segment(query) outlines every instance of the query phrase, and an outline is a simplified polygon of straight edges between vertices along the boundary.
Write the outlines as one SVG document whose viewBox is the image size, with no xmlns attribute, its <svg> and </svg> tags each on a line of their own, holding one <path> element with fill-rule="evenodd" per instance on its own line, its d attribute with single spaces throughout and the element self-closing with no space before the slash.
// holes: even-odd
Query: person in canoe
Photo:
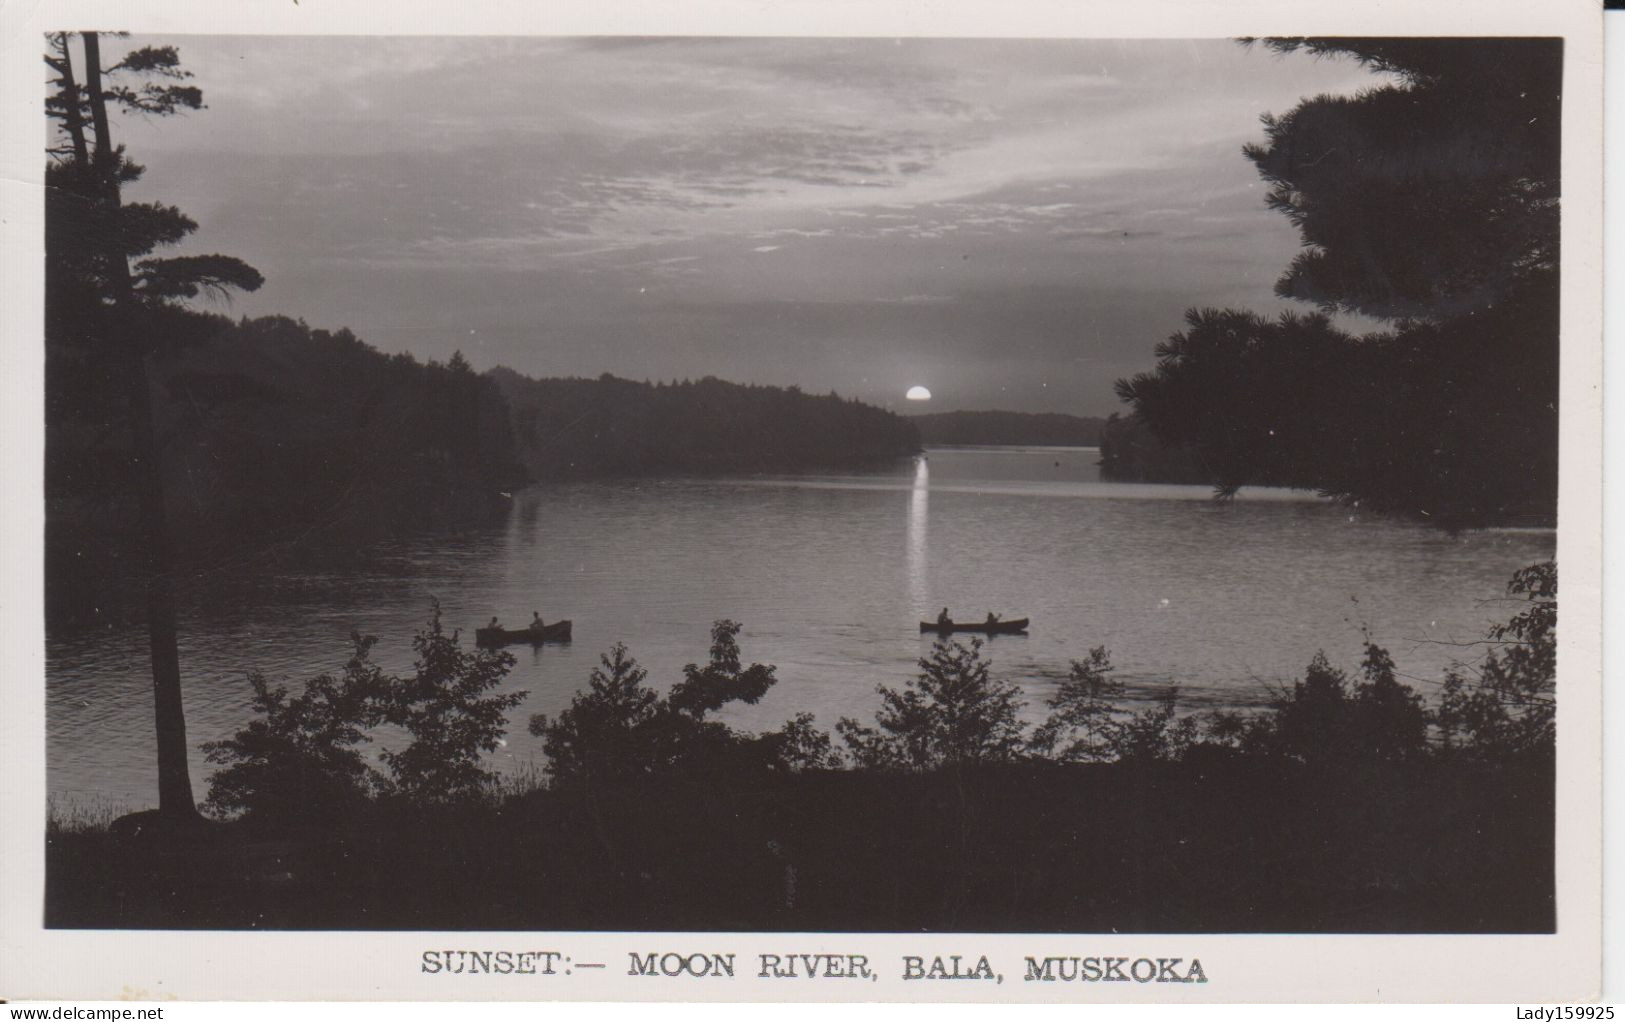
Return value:
<svg viewBox="0 0 1625 1022">
<path fill-rule="evenodd" d="M 994 629 L 999 623 L 999 616 L 990 611 L 987 616 L 985 623 L 985 626 L 990 630 Z"/>
<path fill-rule="evenodd" d="M 539 617 L 539 612 L 533 611 L 533 619 L 529 626 L 532 631 L 540 632 L 544 630 L 544 625 L 543 620 Z"/>
<path fill-rule="evenodd" d="M 937 617 L 937 624 L 939 629 L 946 630 L 950 629 L 953 623 L 947 607 L 944 607 Z"/>
<path fill-rule="evenodd" d="M 494 630 L 500 630 L 501 626 L 497 616 L 493 616 L 487 628 Z"/>
</svg>

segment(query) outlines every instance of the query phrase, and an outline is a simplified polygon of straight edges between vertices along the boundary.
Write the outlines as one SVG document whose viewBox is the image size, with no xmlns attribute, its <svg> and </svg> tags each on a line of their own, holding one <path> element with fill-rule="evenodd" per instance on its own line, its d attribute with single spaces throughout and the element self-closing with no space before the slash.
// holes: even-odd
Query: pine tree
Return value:
<svg viewBox="0 0 1625 1022">
<path fill-rule="evenodd" d="M 204 318 L 181 303 L 202 293 L 223 294 L 232 289 L 255 290 L 264 279 L 242 260 L 220 255 L 152 257 L 159 246 L 176 244 L 198 225 L 174 207 L 148 203 L 122 203 L 122 187 L 139 179 L 143 171 L 112 141 L 112 109 L 158 117 L 203 108 L 201 90 L 189 84 L 174 47 L 143 47 L 128 52 L 118 62 L 104 67 L 99 33 L 79 33 L 81 59 L 75 63 L 72 35 L 63 32 L 48 37 L 45 61 L 53 73 L 45 113 L 58 123 L 60 137 L 48 144 L 46 232 L 48 364 L 56 363 L 47 383 L 69 383 L 60 400 L 71 402 L 115 395 L 124 408 L 123 424 L 128 430 L 127 477 L 139 507 L 157 732 L 160 814 L 185 820 L 198 816 L 189 777 L 178 649 L 173 570 L 158 443 L 154 431 L 149 363 L 176 344 L 197 336 Z"/>
</svg>

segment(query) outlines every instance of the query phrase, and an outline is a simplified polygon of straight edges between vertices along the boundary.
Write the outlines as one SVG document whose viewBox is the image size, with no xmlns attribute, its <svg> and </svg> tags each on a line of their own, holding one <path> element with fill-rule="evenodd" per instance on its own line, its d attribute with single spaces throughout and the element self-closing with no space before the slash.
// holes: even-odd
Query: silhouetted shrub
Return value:
<svg viewBox="0 0 1625 1022">
<path fill-rule="evenodd" d="M 1343 747 L 1348 737 L 1348 696 L 1346 675 L 1332 666 L 1322 651 L 1316 653 L 1305 672 L 1305 676 L 1274 701 L 1271 715 L 1263 720 L 1270 751 L 1294 759 L 1307 762 L 1328 758 L 1343 758 L 1346 751 Z"/>
<path fill-rule="evenodd" d="M 555 721 L 539 713 L 530 719 L 530 733 L 543 737 L 550 778 L 557 784 L 615 782 L 679 770 L 694 771 L 828 768 L 838 764 L 827 735 L 814 728 L 812 714 L 800 714 L 778 731 L 756 736 L 706 717 L 731 702 L 756 703 L 776 681 L 774 666 L 755 663 L 743 666 L 737 641 L 740 623 L 719 619 L 713 626 L 709 660 L 705 666 L 685 665 L 683 677 L 664 698 L 643 685 L 648 673 L 629 656 L 624 644 L 617 644 L 590 675 L 587 689 L 578 693 Z"/>
<path fill-rule="evenodd" d="M 1125 686 L 1110 677 L 1113 668 L 1105 647 L 1094 647 L 1086 660 L 1072 662 L 1070 674 L 1046 702 L 1052 712 L 1034 732 L 1028 748 L 1037 756 L 1068 761 L 1098 762 L 1113 761 L 1178 761 L 1199 735 L 1199 722 L 1193 717 L 1178 716 L 1178 686 L 1169 686 L 1156 697 L 1154 706 L 1133 714 L 1124 707 Z"/>
<path fill-rule="evenodd" d="M 1152 707 L 1131 716 L 1119 723 L 1113 735 L 1113 750 L 1117 759 L 1128 762 L 1175 762 L 1181 760 L 1199 737 L 1199 721 L 1193 716 L 1178 716 L 1179 687 L 1171 684 L 1157 696 Z"/>
<path fill-rule="evenodd" d="M 883 704 L 876 716 L 877 729 L 864 726 L 851 718 L 841 718 L 836 727 L 860 767 L 889 769 L 930 770 L 938 767 L 1012 761 L 1022 757 L 1027 745 L 1025 727 L 1017 716 L 1023 704 L 1019 687 L 990 678 L 990 662 L 981 655 L 982 641 L 973 638 L 968 645 L 946 639 L 935 642 L 931 654 L 919 661 L 920 675 L 900 690 L 877 686 Z"/>
<path fill-rule="evenodd" d="M 529 730 L 543 739 L 551 785 L 617 784 L 675 772 L 725 782 L 745 776 L 843 768 L 920 771 L 1038 758 L 1064 762 L 1178 762 L 1193 752 L 1281 760 L 1322 768 L 1412 761 L 1429 755 L 1435 739 L 1442 754 L 1495 759 L 1553 749 L 1556 571 L 1550 562 L 1518 572 L 1508 594 L 1526 598 L 1526 608 L 1489 634 L 1497 646 L 1475 668 L 1459 667 L 1448 676 L 1436 711 L 1397 677 L 1391 654 L 1368 639 L 1359 675 L 1353 680 L 1317 652 L 1303 675 L 1261 711 L 1180 715 L 1178 686 L 1163 689 L 1149 707 L 1135 712 L 1103 646 L 1090 650 L 1047 701 L 1049 715 L 1030 735 L 1021 718 L 1021 688 L 994 678 L 981 641 L 937 641 L 904 688 L 877 687 L 882 702 L 871 727 L 843 717 L 836 726 L 843 752 L 806 712 L 759 736 L 710 718 L 731 702 L 756 703 L 776 682 L 774 666 L 741 661 L 736 621 L 715 621 L 707 663 L 684 667 L 684 677 L 664 696 L 646 686 L 646 672 L 618 643 L 556 720 L 535 714 Z M 257 719 L 228 740 L 204 745 L 210 761 L 224 766 L 212 778 L 207 807 L 214 813 L 332 819 L 370 798 L 387 796 L 418 804 L 482 800 L 498 794 L 497 776 L 483 765 L 524 693 L 491 694 L 514 662 L 505 651 L 462 650 L 456 633 L 445 634 L 436 604 L 428 627 L 413 640 L 418 662 L 410 679 L 387 676 L 368 659 L 374 640 L 360 637 L 342 675 L 312 678 L 297 695 L 251 675 Z M 383 750 L 376 769 L 360 749 L 379 723 L 399 727 L 412 738 L 405 748 Z"/>
<path fill-rule="evenodd" d="M 498 650 L 463 651 L 457 633 L 444 633 L 438 601 L 433 603 L 429 625 L 412 640 L 417 659 L 413 676 L 405 679 L 386 674 L 369 659 L 376 638 L 352 634 L 354 651 L 341 676 L 323 675 L 307 681 L 298 696 L 254 673 L 249 676 L 255 710 L 261 715 L 231 738 L 202 745 L 209 761 L 223 766 L 212 775 L 205 807 L 214 814 L 319 821 L 336 819 L 372 798 L 389 797 L 420 805 L 487 797 L 495 791 L 497 775 L 483 766 L 483 755 L 495 750 L 505 732 L 506 712 L 525 699 L 527 693 L 485 694 L 500 684 L 514 662 L 512 655 Z M 386 770 L 373 768 L 359 748 L 372 739 L 368 731 L 382 723 L 402 728 L 412 740 L 401 749 L 384 749 L 378 757 Z"/>
<path fill-rule="evenodd" d="M 506 713 L 527 698 L 527 692 L 486 694 L 500 685 L 515 661 L 511 653 L 496 649 L 463 650 L 456 631 L 448 635 L 442 628 L 440 606 L 435 600 L 428 628 L 414 636 L 413 647 L 417 657 L 412 678 L 396 679 L 388 686 L 384 720 L 407 730 L 413 740 L 401 750 L 386 750 L 380 755 L 389 772 L 393 793 L 417 803 L 445 802 L 490 794 L 498 775 L 482 766 L 484 754 L 494 753 L 505 733 Z"/>
<path fill-rule="evenodd" d="M 709 663 L 703 668 L 690 663 L 684 667 L 685 679 L 673 687 L 666 700 L 671 710 L 698 721 L 732 700 L 754 705 L 776 681 L 773 666 L 754 664 L 747 668 L 742 667 L 737 639 L 741 627 L 736 621 L 720 620 L 713 625 Z"/>
<path fill-rule="evenodd" d="M 1414 758 L 1427 752 L 1428 714 L 1421 697 L 1411 688 L 1397 681 L 1393 659 L 1386 649 L 1367 641 L 1362 665 L 1363 679 L 1356 687 L 1353 700 L 1354 730 L 1353 740 L 1362 755 L 1376 759 L 1394 761 Z"/>
<path fill-rule="evenodd" d="M 821 769 L 839 769 L 846 765 L 845 758 L 840 751 L 834 748 L 829 734 L 815 727 L 813 713 L 801 712 L 791 719 L 778 731 L 765 733 L 761 739 L 770 766 L 790 772 Z"/>
<path fill-rule="evenodd" d="M 285 687 L 272 685 L 258 672 L 248 675 L 254 710 L 262 715 L 229 739 L 202 744 L 209 762 L 224 765 L 212 775 L 205 808 L 219 817 L 248 812 L 258 816 L 328 820 L 340 816 L 379 791 L 385 781 L 369 764 L 358 747 L 370 740 L 366 730 L 383 719 L 382 704 L 390 682 L 368 658 L 376 639 L 352 633 L 354 652 L 340 676 L 324 674 L 306 682 L 301 693 L 291 696 Z"/>
<path fill-rule="evenodd" d="M 1086 660 L 1072 660 L 1069 676 L 1046 702 L 1052 711 L 1046 721 L 1035 730 L 1030 746 L 1037 755 L 1065 760 L 1102 761 L 1114 758 L 1120 724 L 1117 718 L 1119 701 L 1125 694 L 1125 687 L 1110 676 L 1113 669 L 1105 647 L 1094 647 Z"/>
<path fill-rule="evenodd" d="M 642 684 L 648 673 L 629 655 L 626 646 L 620 642 L 599 659 L 601 666 L 591 670 L 586 691 L 578 692 L 556 722 L 539 713 L 530 717 L 529 732 L 544 738 L 544 750 L 548 758 L 547 771 L 556 782 L 583 779 L 615 781 L 654 769 L 661 754 L 657 720 L 662 714 L 660 695 Z"/>
<path fill-rule="evenodd" d="M 1368 641 L 1360 679 L 1351 686 L 1347 674 L 1333 667 L 1322 652 L 1317 652 L 1300 680 L 1274 698 L 1267 712 L 1250 714 L 1230 712 L 1209 715 L 1200 731 L 1205 744 L 1228 747 L 1251 755 L 1271 755 L 1306 764 L 1325 765 L 1367 760 L 1397 761 L 1424 755 L 1428 748 L 1428 714 L 1420 696 L 1395 678 L 1393 661 L 1387 650 Z"/>
</svg>

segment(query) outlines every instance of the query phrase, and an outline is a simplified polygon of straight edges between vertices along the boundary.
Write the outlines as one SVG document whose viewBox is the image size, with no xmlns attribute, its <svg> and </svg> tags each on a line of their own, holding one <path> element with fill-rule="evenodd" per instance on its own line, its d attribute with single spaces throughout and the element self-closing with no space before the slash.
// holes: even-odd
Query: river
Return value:
<svg viewBox="0 0 1625 1022">
<path fill-rule="evenodd" d="M 530 713 L 558 714 L 611 644 L 623 640 L 660 688 L 680 678 L 684 663 L 705 661 L 713 619 L 738 619 L 744 659 L 777 665 L 778 684 L 754 707 L 729 707 L 723 719 L 751 730 L 771 727 L 805 709 L 826 729 L 842 716 L 872 719 L 878 684 L 901 685 L 930 645 L 917 626 L 946 606 L 959 618 L 1031 617 L 1030 635 L 996 637 L 987 646 L 996 673 L 1024 686 L 1034 718 L 1072 660 L 1103 644 L 1135 698 L 1177 682 L 1188 709 L 1259 706 L 1271 686 L 1290 682 L 1321 648 L 1339 667 L 1356 668 L 1365 634 L 1391 649 L 1401 673 L 1429 695 L 1444 669 L 1513 606 L 1500 598 L 1512 572 L 1555 553 L 1552 530 L 1486 530 L 1457 535 L 1358 513 L 1298 491 L 1252 489 L 1219 506 L 1204 487 L 1101 482 L 1094 448 L 941 448 L 886 469 L 853 475 L 619 481 L 540 486 L 515 494 L 505 523 L 470 533 L 430 536 L 377 556 L 365 569 L 194 581 L 181 593 L 181 649 L 191 744 L 228 736 L 249 719 L 247 671 L 290 683 L 343 667 L 352 629 L 380 638 L 374 659 L 394 670 L 410 668 L 410 639 L 438 598 L 447 627 L 471 631 L 494 615 L 516 628 L 538 610 L 545 620 L 574 619 L 573 644 L 520 648 L 506 686 L 529 691 L 496 758 L 507 771 L 541 765 L 540 741 L 525 730 Z M 56 798 L 138 808 L 156 804 L 153 725 L 143 622 L 132 616 L 91 629 L 53 631 L 46 640 L 48 785 Z M 192 777 L 201 799 L 210 767 L 197 752 Z"/>
</svg>

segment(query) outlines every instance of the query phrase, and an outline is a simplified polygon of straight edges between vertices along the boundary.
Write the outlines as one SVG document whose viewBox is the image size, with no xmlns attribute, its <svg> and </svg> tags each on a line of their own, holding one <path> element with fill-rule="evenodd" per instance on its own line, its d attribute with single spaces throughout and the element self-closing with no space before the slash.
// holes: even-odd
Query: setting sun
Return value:
<svg viewBox="0 0 1625 1022">
<path fill-rule="evenodd" d="M 931 393 L 926 387 L 917 385 L 910 387 L 905 396 L 907 400 L 914 401 L 927 401 L 931 399 Z"/>
</svg>

